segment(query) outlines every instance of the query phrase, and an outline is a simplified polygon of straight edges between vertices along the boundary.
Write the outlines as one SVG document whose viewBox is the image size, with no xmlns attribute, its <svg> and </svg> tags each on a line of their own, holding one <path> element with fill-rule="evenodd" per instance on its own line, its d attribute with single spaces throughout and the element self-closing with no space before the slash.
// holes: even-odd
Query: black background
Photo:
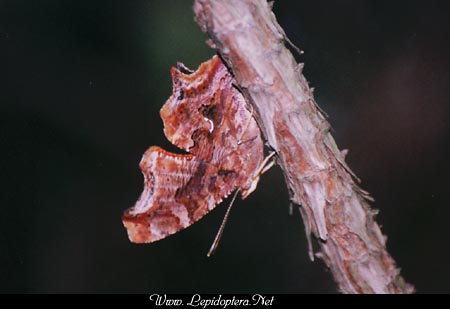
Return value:
<svg viewBox="0 0 450 309">
<path fill-rule="evenodd" d="M 238 200 L 217 253 L 210 259 L 206 254 L 226 210 L 226 202 L 192 227 L 160 242 L 142 246 L 130 244 L 120 218 L 123 210 L 133 205 L 143 186 L 138 164 L 141 156 L 149 145 L 158 145 L 173 149 L 165 139 L 158 111 L 171 92 L 170 67 L 180 60 L 192 69 L 215 53 L 203 43 L 206 39 L 193 20 L 192 1 L 42 1 L 0 0 L 0 206 L 0 292 L 125 292 L 148 293 L 162 292 L 213 293 L 336 293 L 336 287 L 322 262 L 309 262 L 303 226 L 297 210 L 291 217 L 288 213 L 289 200 L 280 171 L 276 167 L 263 176 L 257 190 L 245 201 Z M 347 1 L 277 1 L 273 7 L 278 19 L 290 38 L 306 52 L 297 60 L 305 63 L 305 74 L 313 87 L 319 105 L 328 113 L 338 145 L 350 150 L 347 161 L 363 181 L 362 186 L 373 194 L 380 212 L 378 219 L 389 238 L 388 247 L 402 269 L 403 276 L 422 293 L 450 292 L 449 197 L 450 36 L 449 5 L 447 1 Z"/>
</svg>

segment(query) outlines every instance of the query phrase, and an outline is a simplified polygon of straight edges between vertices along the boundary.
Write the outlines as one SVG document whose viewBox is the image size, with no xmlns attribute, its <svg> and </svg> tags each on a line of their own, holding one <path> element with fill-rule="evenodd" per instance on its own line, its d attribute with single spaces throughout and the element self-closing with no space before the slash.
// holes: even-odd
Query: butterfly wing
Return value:
<svg viewBox="0 0 450 309">
<path fill-rule="evenodd" d="M 171 70 L 173 85 L 173 93 L 160 110 L 160 114 L 164 124 L 164 132 L 169 141 L 176 146 L 217 167 L 223 171 L 234 171 L 238 173 L 240 178 L 238 186 L 245 197 L 249 195 L 258 179 L 257 171 L 264 159 L 262 141 L 259 128 L 251 112 L 247 109 L 245 99 L 233 84 L 233 79 L 226 67 L 218 56 L 214 56 L 208 61 L 201 64 L 197 70 L 192 71 L 180 64 Z"/>
<path fill-rule="evenodd" d="M 143 192 L 134 207 L 126 211 L 122 218 L 123 223 L 127 230 L 130 241 L 137 243 L 149 243 L 159 240 L 177 232 L 189 226 L 204 216 L 235 188 L 226 189 L 225 182 L 233 184 L 236 178 L 234 174 L 220 175 L 216 167 L 201 160 L 191 155 L 181 155 L 168 152 L 156 146 L 148 148 L 141 161 L 140 166 L 145 179 Z"/>
<path fill-rule="evenodd" d="M 161 109 L 161 116 L 163 120 L 166 137 L 176 146 L 191 154 L 174 154 L 154 146 L 149 148 L 142 158 L 140 166 L 145 178 L 144 190 L 135 206 L 124 213 L 123 222 L 128 231 L 130 241 L 138 243 L 149 243 L 163 238 L 189 226 L 204 216 L 232 192 L 239 188 L 245 198 L 254 188 L 258 180 L 258 169 L 263 159 L 263 144 L 258 127 L 250 112 L 246 107 L 244 98 L 232 84 L 232 78 L 218 56 L 200 65 L 198 71 L 190 71 L 180 63 L 177 68 L 172 68 L 173 93 Z"/>
</svg>

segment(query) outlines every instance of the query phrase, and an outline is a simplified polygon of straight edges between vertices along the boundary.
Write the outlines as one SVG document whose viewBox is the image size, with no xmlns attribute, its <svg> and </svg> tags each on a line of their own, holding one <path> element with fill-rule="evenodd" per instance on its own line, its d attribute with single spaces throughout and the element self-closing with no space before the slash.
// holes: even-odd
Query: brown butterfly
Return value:
<svg viewBox="0 0 450 309">
<path fill-rule="evenodd" d="M 246 103 L 242 95 L 233 85 L 233 78 L 217 55 L 208 61 L 202 63 L 195 73 L 180 63 L 171 69 L 173 84 L 173 93 L 161 109 L 160 114 L 164 124 L 164 132 L 169 141 L 190 154 L 177 154 L 166 151 L 157 146 L 150 147 L 143 156 L 140 166 L 145 179 L 143 191 L 135 206 L 125 211 L 122 220 L 127 230 L 130 241 L 137 243 L 149 243 L 162 239 L 191 225 L 203 217 L 232 192 L 236 190 L 241 192 L 242 199 L 246 198 L 256 187 L 261 173 L 267 169 L 263 151 L 263 144 L 259 128 L 251 113 L 246 107 Z M 217 242 L 223 228 L 223 224 L 215 242 Z"/>
</svg>

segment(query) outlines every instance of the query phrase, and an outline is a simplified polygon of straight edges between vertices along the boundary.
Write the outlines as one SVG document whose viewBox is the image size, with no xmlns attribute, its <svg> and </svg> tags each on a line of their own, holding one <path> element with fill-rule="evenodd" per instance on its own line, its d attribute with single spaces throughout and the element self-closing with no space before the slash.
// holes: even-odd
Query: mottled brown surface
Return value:
<svg viewBox="0 0 450 309">
<path fill-rule="evenodd" d="M 210 60 L 201 64 L 197 71 L 192 72 L 181 64 L 171 70 L 173 82 L 173 93 L 161 109 L 165 135 L 174 145 L 191 154 L 174 154 L 155 146 L 150 147 L 144 155 L 140 164 L 145 180 L 143 193 L 135 206 L 125 212 L 122 219 L 131 241 L 137 243 L 149 243 L 166 237 L 194 223 L 205 215 L 233 191 L 240 188 L 243 199 L 253 190 L 259 178 L 259 168 L 263 161 L 263 144 L 258 127 L 241 94 L 232 85 L 233 79 L 217 55 Z"/>
<path fill-rule="evenodd" d="M 373 218 L 373 213 L 367 201 L 371 199 L 367 192 L 361 190 L 355 182 L 356 177 L 350 170 L 329 131 L 329 124 L 317 106 L 307 82 L 302 73 L 302 65 L 298 65 L 290 52 L 284 45 L 288 39 L 277 22 L 266 0 L 196 0 L 194 8 L 198 25 L 211 37 L 211 45 L 217 49 L 235 75 L 236 80 L 247 100 L 253 105 L 256 116 L 270 145 L 279 155 L 279 163 L 284 172 L 293 202 L 300 205 L 308 237 L 312 234 L 319 240 L 320 251 L 315 255 L 322 258 L 330 269 L 342 293 L 413 293 L 412 286 L 405 283 L 385 246 L 385 239 Z M 310 245 L 310 257 L 314 257 Z"/>
</svg>

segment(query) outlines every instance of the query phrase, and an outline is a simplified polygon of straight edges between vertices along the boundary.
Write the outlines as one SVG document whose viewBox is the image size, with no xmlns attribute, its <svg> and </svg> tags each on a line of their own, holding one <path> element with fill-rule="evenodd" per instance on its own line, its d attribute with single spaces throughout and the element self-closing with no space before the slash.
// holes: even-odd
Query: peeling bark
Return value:
<svg viewBox="0 0 450 309">
<path fill-rule="evenodd" d="M 415 289 L 403 280 L 385 246 L 386 240 L 374 219 L 374 212 L 367 202 L 372 198 L 356 184 L 357 179 L 345 162 L 344 153 L 340 151 L 329 131 L 330 126 L 314 100 L 312 92 L 302 72 L 302 65 L 298 65 L 291 53 L 285 46 L 286 42 L 290 43 L 271 10 L 271 5 L 264 0 L 196 0 L 194 7 L 197 21 L 203 31 L 209 35 L 211 47 L 216 48 L 235 76 L 236 81 L 248 103 L 252 105 L 257 120 L 269 145 L 278 155 L 278 162 L 284 173 L 292 201 L 299 206 L 308 236 L 313 235 L 318 240 L 320 251 L 314 255 L 322 258 L 331 271 L 340 291 L 344 293 L 412 293 Z M 310 245 L 310 258 L 315 259 Z"/>
</svg>

